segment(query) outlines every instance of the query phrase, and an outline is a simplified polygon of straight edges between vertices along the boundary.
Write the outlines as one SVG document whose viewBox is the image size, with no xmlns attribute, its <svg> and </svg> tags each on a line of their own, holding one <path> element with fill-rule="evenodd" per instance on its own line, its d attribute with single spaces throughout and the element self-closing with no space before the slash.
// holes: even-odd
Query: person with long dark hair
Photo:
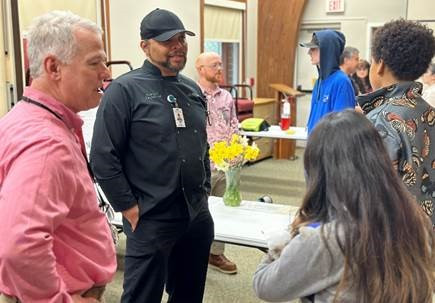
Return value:
<svg viewBox="0 0 435 303">
<path fill-rule="evenodd" d="M 426 303 L 431 302 L 434 285 L 435 257 L 432 253 L 435 249 L 435 240 L 430 221 L 404 185 L 392 165 L 382 139 L 378 132 L 364 115 L 351 110 L 329 114 L 316 126 L 309 138 L 304 156 L 304 162 L 307 178 L 307 189 L 302 204 L 291 226 L 291 240 L 283 249 L 280 257 L 274 261 L 267 255 L 259 266 L 254 276 L 254 290 L 259 298 L 272 302 L 280 302 L 301 298 L 303 302 L 357 302 L 362 303 L 385 302 L 406 303 L 413 302 Z"/>
<path fill-rule="evenodd" d="M 359 94 L 366 94 L 372 92 L 372 89 L 369 78 L 370 63 L 364 59 L 360 59 L 360 60 L 356 68 L 356 72 L 352 75 L 352 78 L 357 86 Z"/>
</svg>

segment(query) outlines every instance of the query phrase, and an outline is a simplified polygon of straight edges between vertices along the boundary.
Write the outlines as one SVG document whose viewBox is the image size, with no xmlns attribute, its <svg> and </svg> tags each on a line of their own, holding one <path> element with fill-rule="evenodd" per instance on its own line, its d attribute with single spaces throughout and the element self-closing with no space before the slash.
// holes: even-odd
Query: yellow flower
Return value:
<svg viewBox="0 0 435 303">
<path fill-rule="evenodd" d="M 253 142 L 252 146 L 249 146 L 247 137 L 241 137 L 237 134 L 233 134 L 229 142 L 223 141 L 215 142 L 211 147 L 209 151 L 209 155 L 211 160 L 215 165 L 218 170 L 226 171 L 231 167 L 242 166 L 246 162 L 250 160 L 254 160 L 258 157 L 259 151 L 258 147 Z"/>
<path fill-rule="evenodd" d="M 234 144 L 239 142 L 240 138 L 239 135 L 235 134 L 233 134 L 230 142 L 230 145 Z"/>
<path fill-rule="evenodd" d="M 248 146 L 246 149 L 245 154 L 244 156 L 245 160 L 254 160 L 258 157 L 259 151 L 260 150 L 256 147 L 254 147 Z"/>
</svg>

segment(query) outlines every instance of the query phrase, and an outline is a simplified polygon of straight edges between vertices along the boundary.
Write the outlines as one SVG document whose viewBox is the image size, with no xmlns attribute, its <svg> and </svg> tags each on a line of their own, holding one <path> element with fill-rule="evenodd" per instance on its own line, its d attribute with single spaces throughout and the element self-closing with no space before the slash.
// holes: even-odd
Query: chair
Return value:
<svg viewBox="0 0 435 303">
<path fill-rule="evenodd" d="M 127 65 L 130 71 L 134 69 L 133 68 L 130 62 L 125 60 L 119 60 L 115 61 L 110 61 L 106 62 L 106 66 L 108 67 L 112 65 Z M 110 84 L 113 80 L 113 78 L 108 78 L 110 79 L 105 79 L 103 82 L 103 90 L 105 90 Z"/>
<path fill-rule="evenodd" d="M 236 112 L 237 117 L 239 122 L 241 122 L 246 119 L 253 117 L 253 111 L 254 105 L 252 87 L 246 84 L 235 84 L 233 85 L 221 85 L 221 87 L 226 89 L 230 92 L 233 97 L 235 102 Z M 249 98 L 245 96 L 245 92 L 246 88 L 249 92 Z"/>
</svg>

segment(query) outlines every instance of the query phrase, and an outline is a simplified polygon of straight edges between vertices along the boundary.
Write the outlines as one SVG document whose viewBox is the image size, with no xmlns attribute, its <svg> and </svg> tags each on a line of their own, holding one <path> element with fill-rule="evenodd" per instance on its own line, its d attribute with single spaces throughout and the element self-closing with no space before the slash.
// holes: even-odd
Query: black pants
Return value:
<svg viewBox="0 0 435 303">
<path fill-rule="evenodd" d="M 127 243 L 125 260 L 124 287 L 121 303 L 160 303 L 162 298 L 164 286 L 166 283 L 166 290 L 169 296 L 168 303 L 202 303 L 207 270 L 209 251 L 214 235 L 214 227 L 212 218 L 206 207 L 190 223 L 188 219 L 170 220 L 156 220 L 144 218 L 140 218 L 136 230 L 132 233 L 129 223 L 124 221 L 124 229 L 127 236 Z"/>
</svg>

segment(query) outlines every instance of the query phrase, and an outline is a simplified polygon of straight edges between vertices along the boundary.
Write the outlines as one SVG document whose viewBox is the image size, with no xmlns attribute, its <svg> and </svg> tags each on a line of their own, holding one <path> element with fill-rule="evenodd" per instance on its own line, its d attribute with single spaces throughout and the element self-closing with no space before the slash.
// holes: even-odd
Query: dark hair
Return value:
<svg viewBox="0 0 435 303">
<path fill-rule="evenodd" d="M 365 69 L 369 70 L 370 68 L 370 64 L 367 60 L 361 59 L 360 58 L 358 65 L 357 64 L 357 69 Z"/>
<path fill-rule="evenodd" d="M 344 62 L 345 57 L 346 58 L 350 59 L 354 54 L 359 54 L 359 50 L 357 48 L 349 46 L 345 47 L 341 55 L 340 54 L 339 63 L 341 66 Z"/>
<path fill-rule="evenodd" d="M 365 94 L 371 92 L 372 92 L 372 88 L 369 77 L 370 63 L 364 59 L 360 59 L 360 60 L 357 66 L 357 69 L 367 69 L 368 72 L 366 76 L 363 78 L 358 77 L 357 72 L 356 72 L 351 76 L 355 82 L 358 88 L 360 94 Z"/>
<path fill-rule="evenodd" d="M 334 301 L 339 301 L 340 292 L 351 288 L 359 302 L 394 302 L 398 303 L 419 302 L 431 302 L 434 283 L 434 262 L 435 240 L 429 220 L 405 186 L 394 169 L 379 133 L 368 119 L 353 110 L 330 113 L 316 126 L 309 138 L 304 156 L 304 164 L 307 175 L 307 189 L 302 205 L 292 226 L 294 235 L 299 227 L 314 222 L 328 223 L 333 221 L 336 225 L 335 236 L 344 255 L 344 270 Z M 322 225 L 322 238 L 329 249 L 325 225 Z"/>
<path fill-rule="evenodd" d="M 425 73 L 430 62 L 435 53 L 435 39 L 433 35 L 433 31 L 424 25 L 413 21 L 400 19 L 395 21 L 391 21 L 375 31 L 374 38 L 372 42 L 371 52 L 374 60 L 378 63 L 381 59 L 389 68 L 398 80 L 409 81 L 413 81 Z"/>
</svg>

